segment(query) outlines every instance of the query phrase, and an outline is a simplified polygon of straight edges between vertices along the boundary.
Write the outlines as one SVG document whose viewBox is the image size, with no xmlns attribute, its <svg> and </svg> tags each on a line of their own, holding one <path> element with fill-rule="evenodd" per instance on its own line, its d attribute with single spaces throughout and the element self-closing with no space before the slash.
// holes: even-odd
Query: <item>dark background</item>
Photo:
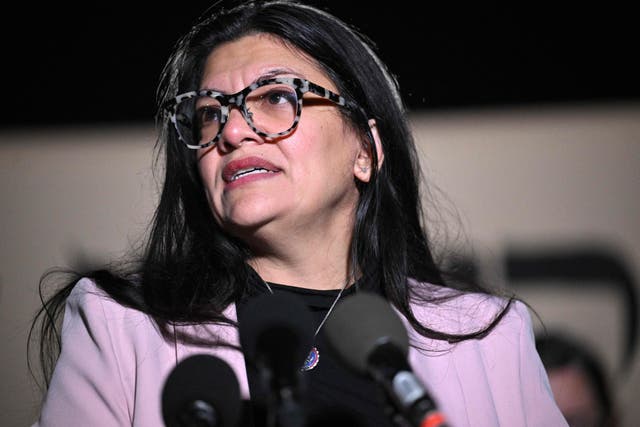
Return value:
<svg viewBox="0 0 640 427">
<path fill-rule="evenodd" d="M 402 1 L 377 3 L 336 0 L 312 2 L 329 9 L 356 26 L 376 41 L 380 55 L 397 77 L 407 104 L 412 110 L 434 110 L 536 104 L 639 100 L 640 96 L 638 81 L 638 26 L 630 7 L 615 3 L 531 2 L 440 2 Z M 22 127 L 152 121 L 155 109 L 155 89 L 160 72 L 174 42 L 212 2 L 206 1 L 156 2 L 145 8 L 135 1 L 102 3 L 54 4 L 35 5 L 30 2 L 15 4 L 13 12 L 5 12 L 2 25 L 4 99 L 0 113 L 0 127 Z"/>
</svg>

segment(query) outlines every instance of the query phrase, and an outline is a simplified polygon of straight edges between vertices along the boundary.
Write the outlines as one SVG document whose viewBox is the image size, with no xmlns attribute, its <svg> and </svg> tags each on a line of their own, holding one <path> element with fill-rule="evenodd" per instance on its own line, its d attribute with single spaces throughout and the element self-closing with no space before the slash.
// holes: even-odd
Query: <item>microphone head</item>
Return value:
<svg viewBox="0 0 640 427">
<path fill-rule="evenodd" d="M 370 357 L 378 347 L 391 345 L 406 358 L 408 354 L 409 342 L 406 329 L 400 318 L 387 300 L 376 294 L 364 291 L 359 292 L 341 301 L 335 308 L 332 314 L 327 320 L 324 326 L 325 337 L 331 348 L 346 365 L 357 372 L 364 374 L 368 372 Z"/>
<path fill-rule="evenodd" d="M 232 368 L 223 360 L 215 356 L 204 354 L 198 354 L 183 359 L 168 376 L 162 392 L 162 411 L 163 419 L 167 427 L 236 427 L 240 417 L 241 399 L 238 381 Z"/>
<path fill-rule="evenodd" d="M 260 368 L 269 369 L 275 377 L 282 380 L 293 379 L 303 364 L 313 343 L 313 320 L 310 312 L 305 304 L 296 296 L 286 293 L 276 293 L 274 294 L 262 294 L 249 300 L 240 313 L 239 333 L 241 346 L 247 360 Z"/>
</svg>

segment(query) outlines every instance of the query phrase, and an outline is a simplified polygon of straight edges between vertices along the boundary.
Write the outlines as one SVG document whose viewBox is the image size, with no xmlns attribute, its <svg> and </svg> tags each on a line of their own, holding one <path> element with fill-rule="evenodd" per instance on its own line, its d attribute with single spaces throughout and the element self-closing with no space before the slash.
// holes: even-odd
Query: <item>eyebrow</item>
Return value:
<svg viewBox="0 0 640 427">
<path fill-rule="evenodd" d="M 304 77 L 304 76 L 290 68 L 282 67 L 284 68 L 275 68 L 263 73 L 255 80 L 256 82 L 280 76 L 286 74 L 292 74 L 298 77 Z"/>
<path fill-rule="evenodd" d="M 279 67 L 277 68 L 271 68 L 264 71 L 248 85 L 273 78 L 278 77 L 284 75 L 293 75 L 300 78 L 306 78 L 302 74 L 290 68 L 284 67 Z M 215 87 L 204 87 L 199 90 L 210 90 L 221 93 L 227 93 Z"/>
</svg>

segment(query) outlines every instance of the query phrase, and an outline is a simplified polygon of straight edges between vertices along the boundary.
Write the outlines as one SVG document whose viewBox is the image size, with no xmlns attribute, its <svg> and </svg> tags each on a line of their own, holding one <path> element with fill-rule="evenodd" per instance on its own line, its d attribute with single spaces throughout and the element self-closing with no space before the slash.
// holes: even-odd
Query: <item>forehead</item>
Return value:
<svg viewBox="0 0 640 427">
<path fill-rule="evenodd" d="M 331 89 L 335 89 L 335 85 L 315 61 L 303 52 L 274 36 L 266 34 L 253 34 L 219 45 L 209 55 L 206 61 L 202 79 L 202 87 L 213 89 L 228 90 L 231 85 L 236 91 L 239 85 L 247 85 L 259 79 L 284 75 L 290 75 L 305 78 Z"/>
</svg>

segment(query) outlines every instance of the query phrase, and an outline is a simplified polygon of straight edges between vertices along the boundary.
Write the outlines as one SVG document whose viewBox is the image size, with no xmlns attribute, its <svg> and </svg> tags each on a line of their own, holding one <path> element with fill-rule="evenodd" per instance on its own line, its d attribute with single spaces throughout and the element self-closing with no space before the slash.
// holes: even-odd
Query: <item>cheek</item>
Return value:
<svg viewBox="0 0 640 427">
<path fill-rule="evenodd" d="M 321 173 L 325 174 L 330 173 L 340 176 L 347 174 L 353 176 L 353 166 L 357 154 L 359 143 L 354 133 L 341 122 L 342 118 L 337 115 L 328 115 L 330 122 L 320 123 L 317 127 L 304 128 L 288 146 L 289 156 L 294 156 L 308 167 L 308 173 L 314 175 Z"/>
<path fill-rule="evenodd" d="M 305 139 L 304 142 L 287 147 L 286 155 L 290 166 L 293 180 L 301 185 L 307 190 L 317 187 L 323 188 L 328 187 L 342 186 L 344 180 L 352 177 L 352 166 L 351 154 L 347 151 L 343 141 L 339 139 L 332 141 L 333 136 L 325 134 L 320 138 L 316 137 Z"/>
</svg>

